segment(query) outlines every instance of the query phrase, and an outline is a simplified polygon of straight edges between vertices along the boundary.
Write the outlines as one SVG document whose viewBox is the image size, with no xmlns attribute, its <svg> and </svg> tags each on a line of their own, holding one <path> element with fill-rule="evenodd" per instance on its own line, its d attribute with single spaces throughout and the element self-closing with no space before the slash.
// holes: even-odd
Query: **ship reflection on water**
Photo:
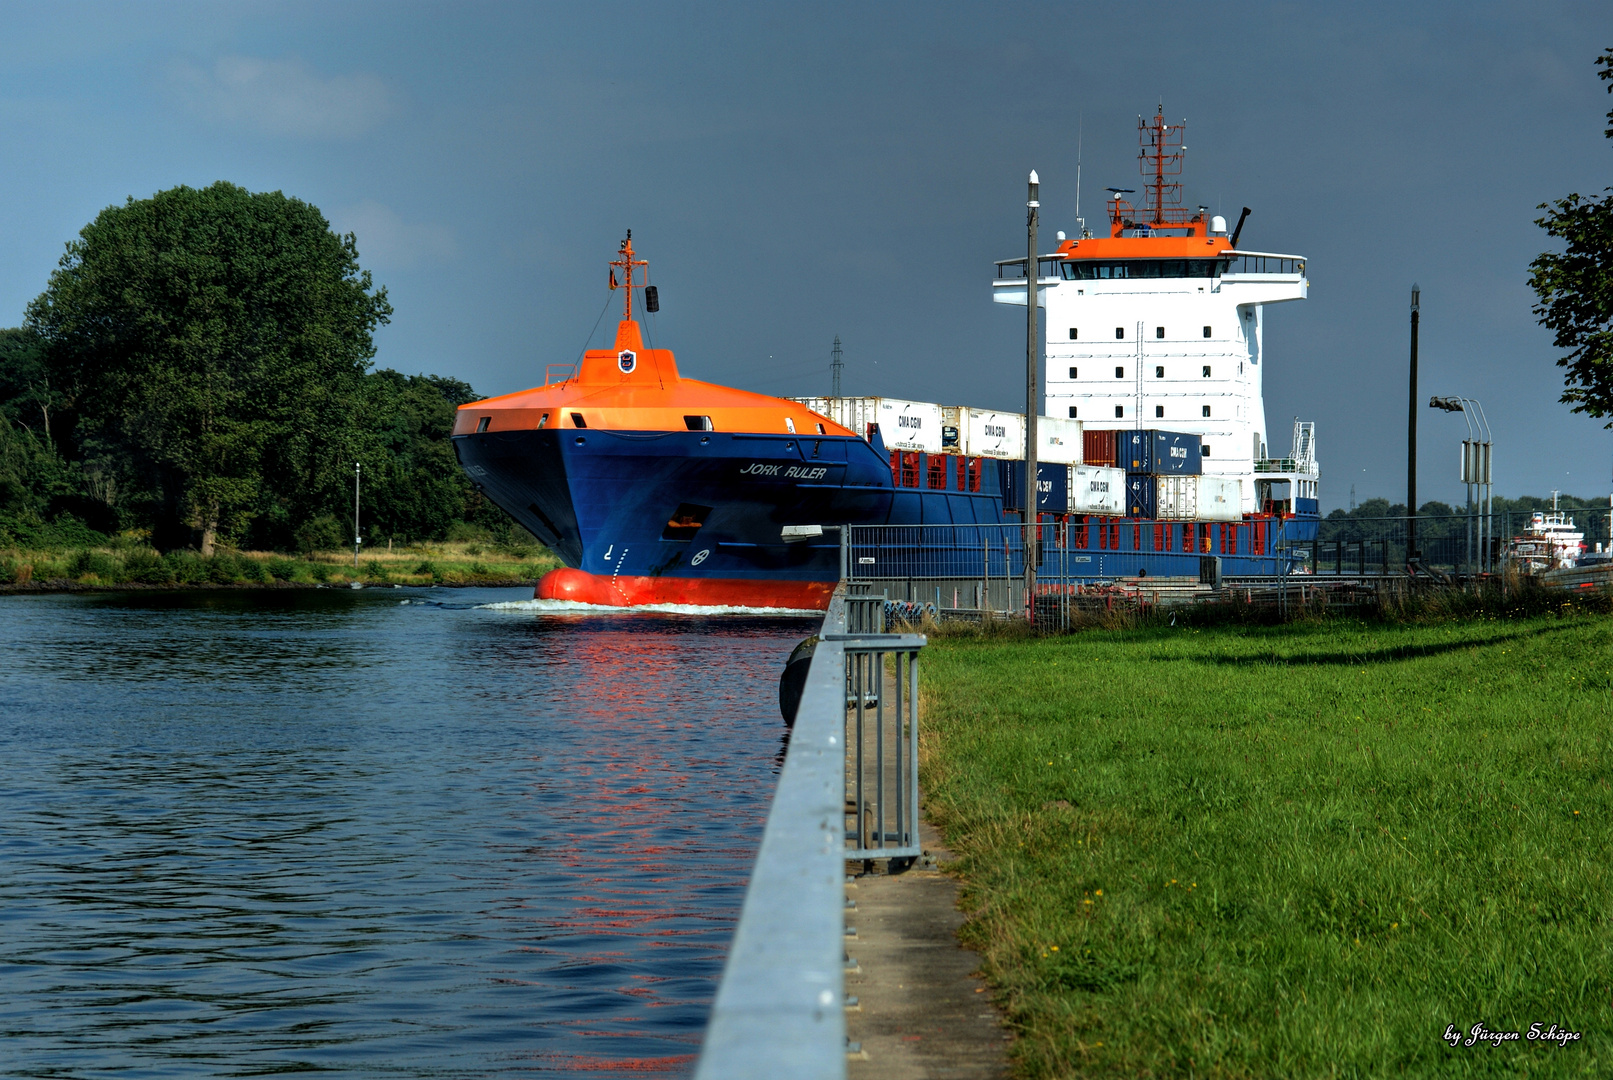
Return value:
<svg viewBox="0 0 1613 1080">
<path fill-rule="evenodd" d="M 473 606 L 503 597 L 386 590 L 330 592 L 300 594 L 13 598 L 0 603 L 0 639 L 9 655 L 35 658 L 0 673 L 0 713 L 10 750 L 0 769 L 0 905 L 8 921 L 0 952 L 8 999 L 0 1072 L 38 1072 L 73 1057 L 65 1076 L 129 1067 L 172 1076 L 320 1068 L 365 1075 L 685 1075 L 691 1069 L 779 765 L 776 677 L 788 652 L 815 624 L 774 617 L 549 613 Z"/>
</svg>

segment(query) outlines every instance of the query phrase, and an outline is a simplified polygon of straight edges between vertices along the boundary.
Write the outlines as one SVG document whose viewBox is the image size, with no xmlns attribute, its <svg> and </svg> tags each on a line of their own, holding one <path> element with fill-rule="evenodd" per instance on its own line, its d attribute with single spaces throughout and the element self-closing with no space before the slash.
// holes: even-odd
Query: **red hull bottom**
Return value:
<svg viewBox="0 0 1613 1080">
<path fill-rule="evenodd" d="M 835 585 L 827 582 L 757 581 L 729 579 L 704 579 L 595 575 L 573 568 L 558 568 L 546 574 L 536 586 L 535 598 L 561 600 L 607 606 L 633 606 L 659 604 L 714 606 L 771 607 L 804 610 L 826 610 Z"/>
</svg>

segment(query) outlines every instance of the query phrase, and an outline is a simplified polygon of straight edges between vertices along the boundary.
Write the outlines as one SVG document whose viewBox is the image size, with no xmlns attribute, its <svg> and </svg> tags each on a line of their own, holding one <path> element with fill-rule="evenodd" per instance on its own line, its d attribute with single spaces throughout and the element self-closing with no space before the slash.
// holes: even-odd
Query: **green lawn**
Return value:
<svg viewBox="0 0 1613 1080">
<path fill-rule="evenodd" d="M 964 932 L 1017 1032 L 1016 1071 L 1026 1077 L 1613 1076 L 1613 754 L 1613 619 L 1567 616 L 1393 627 L 1340 621 L 1294 627 L 1094 631 L 1053 639 L 938 638 L 924 651 L 926 808 L 958 855 L 968 919 Z M 1483 1022 L 1491 1030 L 1570 1028 L 1584 1037 L 1563 1047 L 1535 1040 L 1451 1049 L 1441 1034 Z"/>
</svg>

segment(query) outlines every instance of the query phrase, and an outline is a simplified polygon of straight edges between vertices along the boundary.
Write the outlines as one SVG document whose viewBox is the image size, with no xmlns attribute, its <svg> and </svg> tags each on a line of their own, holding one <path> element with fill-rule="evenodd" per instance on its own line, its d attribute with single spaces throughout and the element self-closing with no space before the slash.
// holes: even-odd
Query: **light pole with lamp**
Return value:
<svg viewBox="0 0 1613 1080">
<path fill-rule="evenodd" d="M 1460 471 L 1466 490 L 1468 564 L 1470 572 L 1476 568 L 1488 573 L 1492 563 L 1490 548 L 1493 544 L 1493 522 L 1485 523 L 1490 519 L 1493 499 L 1491 461 L 1493 443 L 1489 426 L 1482 406 L 1476 399 L 1437 396 L 1430 399 L 1430 407 L 1449 412 L 1461 412 L 1467 426 L 1468 438 L 1463 441 Z M 1478 547 L 1478 559 L 1474 557 L 1474 542 L 1476 538 Z M 1482 439 L 1475 438 L 1475 429 L 1483 435 Z"/>
</svg>

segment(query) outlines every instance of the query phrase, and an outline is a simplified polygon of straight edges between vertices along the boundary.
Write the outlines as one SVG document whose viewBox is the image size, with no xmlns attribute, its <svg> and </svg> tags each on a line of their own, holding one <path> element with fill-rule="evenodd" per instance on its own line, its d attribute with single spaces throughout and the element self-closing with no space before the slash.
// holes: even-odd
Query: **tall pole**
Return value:
<svg viewBox="0 0 1613 1080">
<path fill-rule="evenodd" d="M 835 335 L 831 356 L 832 386 L 832 396 L 836 398 L 841 397 L 841 379 L 843 367 L 842 351 L 840 339 Z"/>
<path fill-rule="evenodd" d="M 1418 365 L 1418 344 L 1420 293 L 1418 286 L 1414 283 L 1411 294 L 1409 379 L 1410 391 L 1408 410 L 1408 436 L 1407 555 L 1408 565 L 1414 565 L 1419 561 L 1420 553 L 1417 547 L 1416 532 L 1417 516 L 1416 476 L 1418 392 L 1417 387 Z"/>
<path fill-rule="evenodd" d="M 360 480 L 361 464 L 355 461 L 354 517 L 354 565 L 355 571 L 358 566 L 360 547 L 362 542 L 360 530 Z"/>
<path fill-rule="evenodd" d="M 1026 384 L 1027 402 L 1025 432 L 1026 443 L 1024 497 L 1024 576 L 1029 620 L 1035 621 L 1034 593 L 1039 494 L 1037 420 L 1039 410 L 1038 393 L 1038 332 L 1037 287 L 1039 272 L 1037 253 L 1037 229 L 1039 221 L 1039 178 L 1034 169 L 1029 175 L 1027 209 L 1027 252 L 1026 275 L 1027 289 Z"/>
</svg>

